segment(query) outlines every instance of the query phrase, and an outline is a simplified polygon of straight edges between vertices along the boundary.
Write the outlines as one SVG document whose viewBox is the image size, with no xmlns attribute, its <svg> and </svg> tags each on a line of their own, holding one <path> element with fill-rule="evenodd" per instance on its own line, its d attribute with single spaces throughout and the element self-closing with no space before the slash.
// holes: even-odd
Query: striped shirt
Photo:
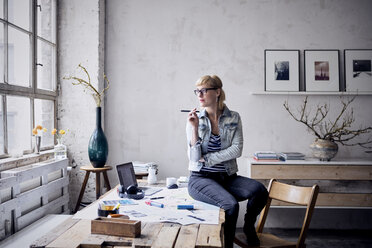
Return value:
<svg viewBox="0 0 372 248">
<path fill-rule="evenodd" d="M 220 135 L 217 135 L 211 134 L 210 139 L 208 145 L 208 152 L 217 152 L 221 150 L 221 140 Z M 224 164 L 217 164 L 210 167 L 206 167 L 205 165 L 202 166 L 201 171 L 210 172 L 226 172 L 226 170 Z"/>
</svg>

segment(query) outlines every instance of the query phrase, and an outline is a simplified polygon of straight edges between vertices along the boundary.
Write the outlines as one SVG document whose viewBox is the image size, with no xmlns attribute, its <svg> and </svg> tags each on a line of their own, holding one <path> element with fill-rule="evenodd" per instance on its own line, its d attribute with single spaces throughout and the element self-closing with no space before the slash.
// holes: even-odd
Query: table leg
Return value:
<svg viewBox="0 0 372 248">
<path fill-rule="evenodd" d="M 83 195 L 84 194 L 87 182 L 88 181 L 90 172 L 88 171 L 86 171 L 86 173 L 82 186 L 79 196 L 75 209 L 75 214 L 78 211 Z"/>
<path fill-rule="evenodd" d="M 100 183 L 100 173 L 98 173 L 100 172 L 96 173 L 96 199 L 97 199 L 99 198 L 101 194 Z"/>
<path fill-rule="evenodd" d="M 107 188 L 107 192 L 108 190 L 112 190 L 111 189 L 109 181 L 107 174 L 107 172 L 105 171 L 103 172 L 104 180 Z"/>
</svg>

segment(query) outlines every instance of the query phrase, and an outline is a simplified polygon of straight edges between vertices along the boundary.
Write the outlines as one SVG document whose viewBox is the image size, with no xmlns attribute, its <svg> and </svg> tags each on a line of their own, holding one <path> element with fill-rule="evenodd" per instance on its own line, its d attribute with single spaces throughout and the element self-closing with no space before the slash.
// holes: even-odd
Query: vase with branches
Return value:
<svg viewBox="0 0 372 248">
<path fill-rule="evenodd" d="M 342 107 L 337 116 L 332 121 L 329 117 L 330 109 L 329 105 L 325 103 L 322 105 L 317 105 L 315 112 L 308 108 L 308 96 L 306 96 L 297 113 L 294 113 L 290 107 L 288 101 L 284 102 L 283 106 L 293 119 L 305 125 L 311 133 L 312 132 L 316 137 L 315 142 L 310 146 L 313 151 L 313 155 L 321 160 L 326 160 L 328 161 L 336 155 L 338 150 L 338 143 L 345 146 L 360 146 L 366 148 L 371 148 L 372 140 L 372 136 L 363 141 L 355 141 L 355 138 L 361 135 L 372 133 L 372 126 L 355 128 L 351 125 L 355 122 L 354 112 L 350 105 L 355 100 L 356 96 L 345 98 L 341 96 L 340 99 Z"/>
<path fill-rule="evenodd" d="M 64 79 L 69 80 L 73 80 L 72 85 L 80 85 L 84 87 L 84 91 L 86 90 L 91 91 L 97 106 L 96 111 L 96 127 L 91 136 L 88 145 L 88 153 L 89 159 L 93 167 L 98 167 L 96 168 L 104 167 L 108 157 L 108 142 L 101 125 L 101 105 L 105 92 L 109 89 L 110 83 L 105 74 L 103 74 L 103 79 L 107 82 L 107 86 L 100 91 L 93 86 L 91 82 L 91 78 L 86 68 L 80 64 L 77 66 L 85 73 L 86 79 L 75 76 L 64 77 Z"/>
</svg>

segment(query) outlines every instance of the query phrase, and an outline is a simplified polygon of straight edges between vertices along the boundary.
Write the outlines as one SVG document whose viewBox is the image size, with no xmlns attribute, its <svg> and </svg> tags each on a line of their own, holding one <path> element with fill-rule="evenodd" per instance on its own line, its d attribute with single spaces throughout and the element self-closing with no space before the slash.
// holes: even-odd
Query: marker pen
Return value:
<svg viewBox="0 0 372 248">
<path fill-rule="evenodd" d="M 179 110 L 182 112 L 188 112 L 186 113 L 193 111 L 191 110 Z M 194 112 L 199 113 L 199 111 L 197 110 Z"/>
<path fill-rule="evenodd" d="M 145 201 L 146 204 L 151 206 L 155 206 L 161 208 L 165 207 L 164 206 L 164 204 L 158 202 L 152 201 Z"/>
<path fill-rule="evenodd" d="M 177 205 L 177 209 L 194 210 L 194 205 Z"/>
</svg>

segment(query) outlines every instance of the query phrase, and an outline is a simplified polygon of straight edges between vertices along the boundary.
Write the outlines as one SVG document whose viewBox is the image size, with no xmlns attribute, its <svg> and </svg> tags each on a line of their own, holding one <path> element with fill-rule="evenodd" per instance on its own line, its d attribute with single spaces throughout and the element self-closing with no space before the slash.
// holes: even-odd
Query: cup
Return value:
<svg viewBox="0 0 372 248">
<path fill-rule="evenodd" d="M 174 177 L 167 177 L 166 180 L 166 186 L 169 187 L 169 186 L 177 183 L 177 179 Z"/>
</svg>

